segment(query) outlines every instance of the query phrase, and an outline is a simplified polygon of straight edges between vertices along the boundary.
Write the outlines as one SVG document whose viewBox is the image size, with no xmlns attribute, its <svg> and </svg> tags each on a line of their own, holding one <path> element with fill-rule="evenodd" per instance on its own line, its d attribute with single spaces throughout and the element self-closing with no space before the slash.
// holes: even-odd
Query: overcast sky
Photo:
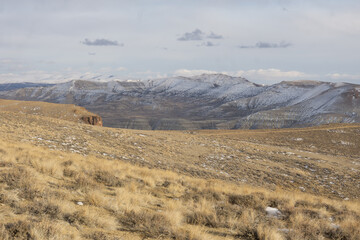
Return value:
<svg viewBox="0 0 360 240">
<path fill-rule="evenodd" d="M 360 0 L 354 0 L 227 0 L 113 0 L 51 0 L 0 0 L 0 82 L 41 81 L 53 82 L 74 79 L 142 79 L 181 75 L 188 76 L 197 74 L 217 72 L 246 77 L 252 82 L 270 84 L 286 80 L 310 79 L 314 80 L 351 82 L 360 84 Z"/>
</svg>

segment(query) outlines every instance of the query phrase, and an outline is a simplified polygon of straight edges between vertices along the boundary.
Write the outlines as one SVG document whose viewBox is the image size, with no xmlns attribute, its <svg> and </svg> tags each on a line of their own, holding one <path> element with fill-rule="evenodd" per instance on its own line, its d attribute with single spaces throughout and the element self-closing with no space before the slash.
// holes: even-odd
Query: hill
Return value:
<svg viewBox="0 0 360 240">
<path fill-rule="evenodd" d="M 85 108 L 73 105 L 74 104 L 56 104 L 40 102 L 7 100 L 0 99 L 0 111 L 10 112 L 23 114 L 23 117 L 27 117 L 29 114 L 34 115 L 47 117 L 51 117 L 56 119 L 60 119 L 69 121 L 83 123 L 102 126 L 102 121 L 101 117 L 86 110 Z"/>
<path fill-rule="evenodd" d="M 0 128 L 0 239 L 206 239 L 358 239 L 360 218 L 359 204 L 360 190 L 359 177 L 360 165 L 359 141 L 360 125 L 353 124 L 325 125 L 311 128 L 268 130 L 242 130 L 156 131 L 115 129 L 84 124 L 46 116 L 0 110 L 1 123 Z"/>
<path fill-rule="evenodd" d="M 303 81 L 283 82 L 268 86 L 258 85 L 240 77 L 233 77 L 221 74 L 204 74 L 196 77 L 176 77 L 138 81 L 134 80 L 122 81 L 98 82 L 79 80 L 49 86 L 29 87 L 5 91 L 0 91 L 0 97 L 10 99 L 40 101 L 76 104 L 102 116 L 105 126 L 123 128 L 162 130 L 226 129 L 252 129 L 302 127 L 333 123 L 360 123 L 360 85 L 345 83 L 336 83 L 312 81 Z"/>
</svg>

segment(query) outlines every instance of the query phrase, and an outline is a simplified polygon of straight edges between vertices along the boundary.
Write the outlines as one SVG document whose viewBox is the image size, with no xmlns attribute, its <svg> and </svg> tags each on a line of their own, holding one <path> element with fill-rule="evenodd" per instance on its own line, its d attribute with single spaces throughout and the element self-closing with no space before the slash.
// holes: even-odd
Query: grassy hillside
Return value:
<svg viewBox="0 0 360 240">
<path fill-rule="evenodd" d="M 332 200 L 307 194 L 278 190 L 272 191 L 215 180 L 197 179 L 167 171 L 143 168 L 117 161 L 68 153 L 22 143 L 8 143 L 0 141 L 0 194 L 1 212 L 0 239 L 123 239 L 161 238 L 192 239 L 287 239 L 358 239 L 360 232 L 360 205 L 358 201 L 346 201 Z M 266 207 L 278 208 L 281 212 L 278 216 L 271 216 L 266 213 Z"/>
<path fill-rule="evenodd" d="M 1 122 L 0 129 L 0 239 L 210 239 L 360 239 L 360 226 L 359 177 L 360 165 L 359 141 L 360 125 L 336 125 L 305 129 L 282 130 L 232 131 L 141 131 L 103 128 L 37 115 L 4 111 L 0 111 Z"/>
<path fill-rule="evenodd" d="M 70 121 L 78 123 L 88 123 L 92 124 L 87 120 L 90 118 L 97 118 L 101 121 L 97 124 L 92 125 L 102 125 L 101 118 L 97 115 L 86 110 L 85 108 L 73 105 L 74 104 L 57 104 L 40 102 L 28 101 L 22 101 L 8 100 L 0 99 L 0 111 L 4 111 L 23 114 L 29 115 L 27 114 L 33 115 L 49 117 Z"/>
</svg>

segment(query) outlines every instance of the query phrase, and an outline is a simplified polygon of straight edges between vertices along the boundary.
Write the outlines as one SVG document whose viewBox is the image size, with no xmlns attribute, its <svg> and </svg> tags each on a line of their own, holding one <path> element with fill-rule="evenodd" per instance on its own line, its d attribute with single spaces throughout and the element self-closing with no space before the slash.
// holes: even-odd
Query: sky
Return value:
<svg viewBox="0 0 360 240">
<path fill-rule="evenodd" d="M 120 79 L 143 79 L 179 76 L 190 76 L 206 73 L 222 73 L 234 76 L 242 76 L 255 83 L 271 84 L 286 80 L 318 80 L 323 81 L 360 83 L 360 0 L 354 0 L 175 0 L 31 0 L 0 0 L 0 83 L 11 82 L 60 82 L 75 79 L 84 79 L 100 81 Z"/>
</svg>

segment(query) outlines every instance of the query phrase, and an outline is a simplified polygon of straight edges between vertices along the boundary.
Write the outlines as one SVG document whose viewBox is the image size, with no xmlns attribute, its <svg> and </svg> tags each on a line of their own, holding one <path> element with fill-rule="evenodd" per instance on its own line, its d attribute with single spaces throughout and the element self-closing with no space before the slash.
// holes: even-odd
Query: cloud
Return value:
<svg viewBox="0 0 360 240">
<path fill-rule="evenodd" d="M 70 68 L 65 71 L 58 72 L 44 71 L 27 71 L 19 73 L 0 73 L 0 83 L 14 83 L 23 82 L 46 83 L 58 83 L 65 82 L 78 79 L 98 81 L 109 81 L 109 79 L 121 79 L 122 77 L 111 73 L 107 71 L 108 69 L 103 68 L 96 72 L 92 72 L 74 71 Z"/>
<path fill-rule="evenodd" d="M 218 44 L 214 44 L 213 42 L 210 41 L 204 42 L 201 44 L 197 46 L 201 46 L 212 47 L 220 45 Z"/>
<path fill-rule="evenodd" d="M 24 70 L 27 66 L 27 64 L 23 61 L 15 59 L 9 58 L 0 58 L 0 70 L 11 71 L 19 71 Z"/>
<path fill-rule="evenodd" d="M 319 76 L 314 74 L 309 74 L 302 72 L 293 70 L 291 71 L 283 71 L 279 69 L 271 68 L 267 69 L 262 69 L 242 70 L 238 71 L 233 75 L 238 76 L 240 76 L 248 79 L 251 81 L 258 81 L 264 83 L 273 83 L 288 80 L 286 81 L 295 80 L 303 80 L 305 79 L 310 80 L 319 78 Z"/>
<path fill-rule="evenodd" d="M 124 67 L 120 67 L 116 68 L 116 71 L 124 71 L 128 70 Z"/>
<path fill-rule="evenodd" d="M 214 34 L 216 33 L 212 32 L 209 34 L 204 33 L 204 32 L 199 29 L 195 29 L 195 30 L 191 32 L 187 32 L 182 35 L 182 36 L 177 39 L 179 41 L 198 41 L 206 39 L 223 39 L 223 36 L 219 34 Z"/>
<path fill-rule="evenodd" d="M 108 72 L 112 72 L 110 71 L 114 70 L 110 67 L 102 67 L 98 70 L 101 72 L 106 72 L 104 73 Z"/>
<path fill-rule="evenodd" d="M 212 39 L 223 39 L 223 36 L 218 34 L 213 33 L 212 31 L 208 36 L 207 34 L 207 38 Z"/>
<path fill-rule="evenodd" d="M 334 80 L 360 80 L 360 75 L 352 74 L 336 73 L 331 73 L 333 74 L 328 74 L 325 76 L 329 77 Z"/>
<path fill-rule="evenodd" d="M 130 77 L 130 79 L 153 79 L 164 78 L 168 77 L 168 74 L 160 72 L 156 72 L 151 70 L 146 70 L 148 71 L 143 71 L 131 73 L 128 77 Z"/>
<path fill-rule="evenodd" d="M 279 43 L 273 43 L 265 42 L 259 41 L 261 42 L 258 42 L 254 45 L 242 45 L 238 47 L 241 48 L 286 48 L 290 46 L 292 46 L 292 44 L 288 42 L 283 41 Z"/>
<path fill-rule="evenodd" d="M 175 77 L 176 76 L 181 76 L 188 77 L 195 76 L 203 74 L 214 74 L 219 73 L 215 71 L 205 70 L 198 69 L 196 70 L 180 69 L 179 69 L 174 72 Z"/>
<path fill-rule="evenodd" d="M 125 45 L 122 43 L 119 44 L 117 41 L 113 41 L 106 39 L 97 39 L 93 41 L 89 40 L 90 39 L 86 39 L 80 43 L 90 46 L 121 46 L 121 47 Z"/>
<path fill-rule="evenodd" d="M 187 32 L 183 34 L 184 35 L 176 40 L 181 41 L 196 41 L 203 40 L 203 39 L 205 35 L 205 33 L 203 33 L 200 29 L 196 29 L 192 32 Z"/>
</svg>

